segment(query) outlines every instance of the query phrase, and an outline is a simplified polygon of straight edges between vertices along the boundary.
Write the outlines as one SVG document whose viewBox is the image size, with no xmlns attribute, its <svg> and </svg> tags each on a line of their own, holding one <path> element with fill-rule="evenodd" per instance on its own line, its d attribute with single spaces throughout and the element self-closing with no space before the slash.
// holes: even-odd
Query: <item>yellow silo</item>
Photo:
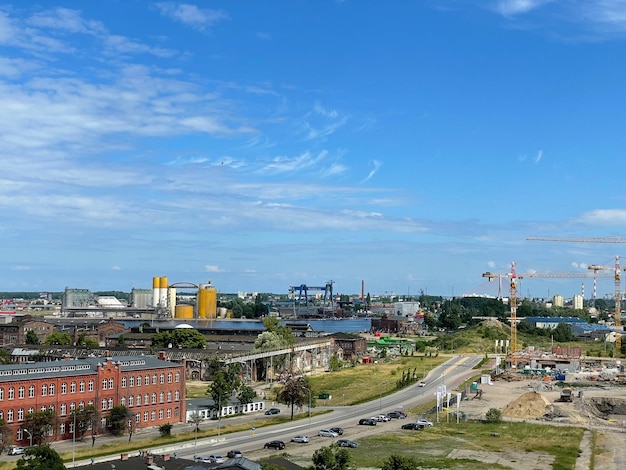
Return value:
<svg viewBox="0 0 626 470">
<path fill-rule="evenodd" d="M 160 277 L 159 280 L 159 302 L 163 307 L 167 306 L 168 298 L 167 299 L 168 291 L 168 278 L 166 277 Z"/>
<path fill-rule="evenodd" d="M 198 318 L 216 318 L 217 308 L 217 290 L 209 283 L 207 284 L 200 284 L 199 287 L 197 299 L 198 313 Z"/>
<path fill-rule="evenodd" d="M 194 310 L 193 305 L 179 304 L 181 305 L 176 305 L 175 310 L 175 318 L 180 319 L 192 319 L 193 317 L 193 312 Z"/>
</svg>

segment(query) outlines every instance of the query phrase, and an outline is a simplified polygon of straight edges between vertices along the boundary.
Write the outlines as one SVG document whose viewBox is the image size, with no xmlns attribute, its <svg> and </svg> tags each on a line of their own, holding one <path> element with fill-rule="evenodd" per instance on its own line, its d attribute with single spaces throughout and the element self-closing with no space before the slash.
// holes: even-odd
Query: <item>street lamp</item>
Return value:
<svg viewBox="0 0 626 470">
<path fill-rule="evenodd" d="M 74 411 L 73 422 L 72 433 L 73 437 L 72 442 L 72 467 L 76 468 L 75 467 L 75 444 L 76 424 L 76 414 Z"/>
<path fill-rule="evenodd" d="M 311 416 L 312 396 L 312 392 L 310 387 L 309 386 L 301 385 L 300 388 L 302 390 L 306 390 L 308 393 L 309 400 L 308 405 L 308 410 L 309 430 L 309 434 L 311 430 Z"/>
</svg>

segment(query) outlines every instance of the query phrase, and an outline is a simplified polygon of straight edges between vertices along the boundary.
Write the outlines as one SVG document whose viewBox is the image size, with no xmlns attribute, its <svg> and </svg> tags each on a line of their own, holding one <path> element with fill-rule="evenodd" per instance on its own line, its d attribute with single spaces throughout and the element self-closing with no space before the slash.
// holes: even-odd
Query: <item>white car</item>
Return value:
<svg viewBox="0 0 626 470">
<path fill-rule="evenodd" d="M 386 422 L 391 420 L 391 418 L 389 416 L 381 414 L 373 418 L 379 422 Z"/>
<path fill-rule="evenodd" d="M 308 436 L 304 435 L 296 435 L 298 436 L 294 436 L 291 440 L 291 442 L 300 443 L 308 443 L 309 441 L 309 440 Z"/>
<path fill-rule="evenodd" d="M 427 420 L 422 418 L 418 418 L 416 421 L 416 424 L 425 425 L 423 426 L 432 427 L 433 425 L 433 423 Z"/>
<path fill-rule="evenodd" d="M 23 447 L 19 447 L 15 446 L 17 447 L 12 447 L 8 453 L 10 455 L 21 455 L 25 453 L 25 448 Z"/>
<path fill-rule="evenodd" d="M 340 435 L 336 432 L 332 431 L 329 429 L 320 429 L 318 433 L 319 436 L 324 437 L 337 437 Z"/>
<path fill-rule="evenodd" d="M 419 383 L 419 387 L 424 387 L 426 386 L 426 382 L 422 381 L 420 382 Z"/>
<path fill-rule="evenodd" d="M 213 455 L 209 455 L 210 462 L 213 463 L 223 463 L 225 460 L 223 456 L 215 454 L 211 454 Z"/>
</svg>

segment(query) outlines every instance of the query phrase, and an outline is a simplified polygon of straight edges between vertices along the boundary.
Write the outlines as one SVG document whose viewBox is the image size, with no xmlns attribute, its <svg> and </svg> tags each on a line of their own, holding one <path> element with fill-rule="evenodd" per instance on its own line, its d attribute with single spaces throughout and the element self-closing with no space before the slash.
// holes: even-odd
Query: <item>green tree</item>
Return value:
<svg viewBox="0 0 626 470">
<path fill-rule="evenodd" d="M 89 404 L 86 406 L 77 408 L 70 414 L 68 422 L 74 422 L 74 417 L 76 420 L 76 428 L 77 438 L 83 439 L 85 432 L 96 427 L 99 420 L 99 416 L 97 408 L 93 404 Z"/>
<path fill-rule="evenodd" d="M 291 421 L 294 417 L 294 407 L 301 407 L 308 402 L 310 392 L 312 394 L 310 386 L 308 382 L 303 376 L 288 379 L 278 393 L 278 399 L 291 406 Z"/>
<path fill-rule="evenodd" d="M 555 341 L 560 342 L 566 342 L 571 341 L 573 336 L 572 333 L 571 325 L 564 322 L 562 322 L 557 325 L 557 327 L 553 329 L 552 333 Z"/>
<path fill-rule="evenodd" d="M 57 345 L 66 346 L 72 344 L 72 340 L 71 336 L 67 333 L 58 332 L 54 332 L 46 337 L 45 342 L 46 345 Z"/>
<path fill-rule="evenodd" d="M 314 470 L 351 470 L 357 467 L 351 466 L 351 455 L 346 449 L 340 448 L 334 445 L 330 447 L 323 447 L 315 451 L 313 455 Z"/>
<path fill-rule="evenodd" d="M 36 411 L 27 414 L 22 428 L 26 429 L 32 438 L 32 441 L 40 445 L 45 444 L 49 432 L 54 429 L 56 421 L 56 416 L 54 410 L 48 410 L 44 411 Z"/>
<path fill-rule="evenodd" d="M 127 426 L 127 422 L 132 415 L 129 411 L 127 407 L 119 405 L 112 408 L 109 416 L 110 426 L 110 430 L 113 435 L 120 436 L 123 434 Z M 135 421 L 131 419 L 130 421 Z M 132 438 L 132 432 L 131 435 Z"/>
<path fill-rule="evenodd" d="M 11 428 L 4 419 L 0 419 L 0 455 L 4 451 L 8 450 L 14 443 L 13 432 Z"/>
<path fill-rule="evenodd" d="M 98 347 L 99 345 L 98 341 L 94 339 L 89 337 L 84 332 L 79 334 L 77 340 L 76 345 L 77 347 L 94 348 Z"/>
<path fill-rule="evenodd" d="M 342 365 L 337 354 L 333 354 L 330 359 L 329 363 L 329 367 L 330 371 L 336 371 L 340 369 L 341 369 Z"/>
<path fill-rule="evenodd" d="M 237 399 L 241 404 L 245 404 L 252 403 L 257 396 L 256 392 L 253 388 L 248 385 L 242 385 L 238 391 Z"/>
<path fill-rule="evenodd" d="M 25 336 L 25 340 L 26 344 L 36 345 L 41 344 L 37 335 L 33 330 L 29 330 Z"/>
<path fill-rule="evenodd" d="M 166 437 L 171 435 L 171 431 L 173 427 L 173 426 L 170 422 L 162 424 L 159 428 L 160 436 L 162 437 Z"/>
<path fill-rule="evenodd" d="M 415 459 L 395 454 L 392 454 L 384 463 L 381 470 L 416 470 L 421 468 Z"/>
<path fill-rule="evenodd" d="M 502 420 L 502 413 L 499 409 L 495 408 L 490 408 L 486 413 L 485 417 L 485 421 L 488 423 L 492 423 L 496 424 L 501 422 Z"/>
<path fill-rule="evenodd" d="M 171 344 L 173 348 L 194 349 L 201 349 L 206 347 L 206 339 L 203 334 L 192 328 L 178 328 L 168 332 L 163 332 L 155 334 L 152 339 L 153 346 L 167 348 Z"/>
<path fill-rule="evenodd" d="M 0 364 L 6 365 L 11 363 L 11 358 L 10 354 L 7 350 L 0 348 Z"/>
<path fill-rule="evenodd" d="M 40 445 L 26 449 L 24 458 L 17 461 L 17 470 L 67 470 L 60 456 L 54 449 L 47 445 Z"/>
</svg>

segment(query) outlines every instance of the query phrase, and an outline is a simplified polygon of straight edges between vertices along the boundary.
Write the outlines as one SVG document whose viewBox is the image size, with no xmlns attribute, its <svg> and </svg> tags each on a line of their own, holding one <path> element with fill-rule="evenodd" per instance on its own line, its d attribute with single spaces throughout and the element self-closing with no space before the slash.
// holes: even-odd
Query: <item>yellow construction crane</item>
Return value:
<svg viewBox="0 0 626 470">
<path fill-rule="evenodd" d="M 517 362 L 515 356 L 517 349 L 517 280 L 524 278 L 587 278 L 604 277 L 608 278 L 614 276 L 608 275 L 598 275 L 597 272 L 605 267 L 599 267 L 595 269 L 593 274 L 589 273 L 553 272 L 541 272 L 525 273 L 518 275 L 515 268 L 515 262 L 511 262 L 511 272 L 506 274 L 496 274 L 489 272 L 482 273 L 482 277 L 486 278 L 490 281 L 496 278 L 501 279 L 505 278 L 510 280 L 510 293 L 509 297 L 510 317 L 510 326 L 512 367 L 517 369 Z"/>
<path fill-rule="evenodd" d="M 595 274 L 600 270 L 614 270 L 615 294 L 614 292 L 615 300 L 615 311 L 614 315 L 616 334 L 615 343 L 617 358 L 621 353 L 621 278 L 620 257 L 616 255 L 614 267 L 593 265 L 588 266 L 588 270 L 593 270 Z"/>
</svg>

